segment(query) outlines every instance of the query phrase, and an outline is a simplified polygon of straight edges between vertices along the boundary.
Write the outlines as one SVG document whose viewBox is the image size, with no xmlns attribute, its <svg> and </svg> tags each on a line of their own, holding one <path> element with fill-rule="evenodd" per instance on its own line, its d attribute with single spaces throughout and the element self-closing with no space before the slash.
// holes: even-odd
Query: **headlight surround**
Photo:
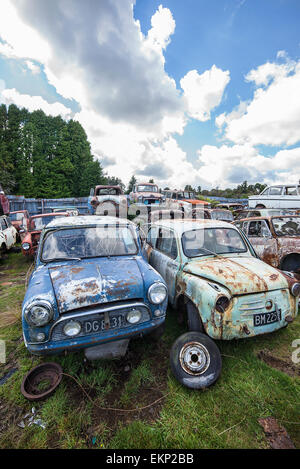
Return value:
<svg viewBox="0 0 300 469">
<path fill-rule="evenodd" d="M 30 248 L 30 244 L 28 243 L 24 243 L 23 242 L 22 247 L 24 250 L 29 250 Z"/>
<path fill-rule="evenodd" d="M 148 290 L 148 297 L 149 301 L 153 304 L 160 304 L 166 299 L 167 295 L 167 289 L 165 285 L 161 282 L 158 282 L 151 285 Z"/>
<path fill-rule="evenodd" d="M 131 324 L 136 324 L 141 320 L 142 316 L 142 315 L 141 311 L 137 309 L 134 309 L 127 313 L 126 318 L 127 322 L 128 322 Z"/>
<path fill-rule="evenodd" d="M 64 325 L 63 330 L 64 334 L 69 337 L 74 337 L 78 335 L 81 331 L 81 325 L 78 321 L 70 320 Z"/>
<path fill-rule="evenodd" d="M 292 295 L 296 297 L 300 295 L 300 283 L 297 282 L 295 283 L 291 286 L 291 291 Z"/>
<path fill-rule="evenodd" d="M 53 316 L 53 309 L 51 303 L 46 301 L 39 300 L 33 303 L 32 303 L 26 308 L 25 313 L 25 317 L 28 324 L 35 327 L 41 327 L 49 323 Z"/>
<path fill-rule="evenodd" d="M 223 295 L 217 299 L 215 307 L 218 312 L 220 313 L 224 313 L 229 306 L 230 304 L 230 300 L 227 296 Z"/>
</svg>

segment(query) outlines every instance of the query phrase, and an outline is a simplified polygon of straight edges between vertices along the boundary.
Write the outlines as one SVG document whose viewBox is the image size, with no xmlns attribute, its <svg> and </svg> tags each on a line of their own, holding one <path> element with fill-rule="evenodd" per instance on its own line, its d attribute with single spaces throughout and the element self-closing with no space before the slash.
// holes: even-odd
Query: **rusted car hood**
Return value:
<svg viewBox="0 0 300 469">
<path fill-rule="evenodd" d="M 80 264 L 73 263 L 69 265 L 61 265 L 49 268 L 49 272 L 58 306 L 60 313 L 65 313 L 72 310 L 84 307 L 105 303 L 130 299 L 135 299 L 143 297 L 144 292 L 143 281 L 136 259 L 122 259 L 118 258 L 100 258 L 96 261 L 92 260 L 85 260 L 80 262 Z"/>
<path fill-rule="evenodd" d="M 231 291 L 232 295 L 237 295 L 274 290 L 284 288 L 288 288 L 288 283 L 282 274 L 272 267 L 258 259 L 253 257 L 235 257 L 234 259 L 224 258 L 219 258 L 199 259 L 191 261 L 183 267 L 184 272 L 190 273 L 223 285 Z"/>
</svg>

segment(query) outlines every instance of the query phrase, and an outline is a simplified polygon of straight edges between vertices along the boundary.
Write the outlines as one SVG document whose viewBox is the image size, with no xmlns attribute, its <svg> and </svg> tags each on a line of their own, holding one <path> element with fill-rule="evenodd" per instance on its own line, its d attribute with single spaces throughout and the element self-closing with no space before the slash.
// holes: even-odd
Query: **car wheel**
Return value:
<svg viewBox="0 0 300 469">
<path fill-rule="evenodd" d="M 264 209 L 267 207 L 263 206 L 265 205 L 259 204 L 254 208 L 259 209 Z"/>
<path fill-rule="evenodd" d="M 190 301 L 189 301 L 186 306 L 187 310 L 188 326 L 189 331 L 196 331 L 203 332 L 203 327 L 199 312 L 195 305 Z"/>
<path fill-rule="evenodd" d="M 222 366 L 222 361 L 220 351 L 212 339 L 202 333 L 196 332 L 189 332 L 180 336 L 173 344 L 170 354 L 170 363 L 171 369 L 176 379 L 183 385 L 192 389 L 202 389 L 207 388 L 217 381 L 220 374 Z"/>
</svg>

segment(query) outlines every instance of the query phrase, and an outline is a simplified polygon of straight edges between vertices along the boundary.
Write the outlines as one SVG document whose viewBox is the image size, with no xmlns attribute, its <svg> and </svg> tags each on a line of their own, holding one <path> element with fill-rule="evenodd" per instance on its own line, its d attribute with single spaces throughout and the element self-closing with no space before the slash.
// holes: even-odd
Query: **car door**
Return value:
<svg viewBox="0 0 300 469">
<path fill-rule="evenodd" d="M 149 253 L 149 264 L 159 272 L 164 279 L 167 285 L 170 304 L 173 303 L 175 298 L 176 279 L 180 264 L 178 257 L 178 248 L 176 236 L 173 230 L 158 226 L 150 228 L 147 239 L 148 244 L 150 241 L 152 248 Z"/>
<path fill-rule="evenodd" d="M 280 208 L 300 208 L 300 191 L 299 186 L 295 185 L 294 186 L 290 185 L 292 186 L 286 186 L 284 192 L 284 196 L 283 196 L 281 201 Z"/>
<path fill-rule="evenodd" d="M 248 221 L 246 227 L 243 223 L 243 230 L 247 235 L 256 252 L 263 261 L 275 267 L 279 266 L 278 265 L 278 249 L 276 239 L 273 237 L 268 224 L 266 220 L 255 220 L 251 221 Z"/>
<path fill-rule="evenodd" d="M 6 218 L 4 219 L 7 227 L 6 229 L 7 241 L 8 245 L 8 249 L 9 249 L 15 244 L 16 240 L 16 230 L 11 223 L 9 219 L 10 218 Z"/>
</svg>

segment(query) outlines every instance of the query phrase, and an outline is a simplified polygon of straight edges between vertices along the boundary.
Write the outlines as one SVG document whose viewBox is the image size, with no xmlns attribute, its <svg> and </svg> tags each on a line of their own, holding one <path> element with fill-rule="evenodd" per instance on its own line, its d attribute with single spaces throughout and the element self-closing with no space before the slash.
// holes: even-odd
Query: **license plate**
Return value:
<svg viewBox="0 0 300 469">
<path fill-rule="evenodd" d="M 279 308 L 279 310 L 272 312 L 264 313 L 260 313 L 254 314 L 253 319 L 254 323 L 254 327 L 262 326 L 278 322 L 281 320 L 281 311 Z"/>
<path fill-rule="evenodd" d="M 102 331 L 107 330 L 107 327 L 104 320 L 103 315 L 101 318 L 92 320 L 90 321 L 85 321 L 83 324 L 83 329 L 86 334 L 93 333 L 101 332 Z M 109 318 L 110 320 L 110 324 L 108 329 L 119 328 L 117 327 L 122 327 L 122 316 L 120 315 L 118 316 L 113 316 Z"/>
</svg>

